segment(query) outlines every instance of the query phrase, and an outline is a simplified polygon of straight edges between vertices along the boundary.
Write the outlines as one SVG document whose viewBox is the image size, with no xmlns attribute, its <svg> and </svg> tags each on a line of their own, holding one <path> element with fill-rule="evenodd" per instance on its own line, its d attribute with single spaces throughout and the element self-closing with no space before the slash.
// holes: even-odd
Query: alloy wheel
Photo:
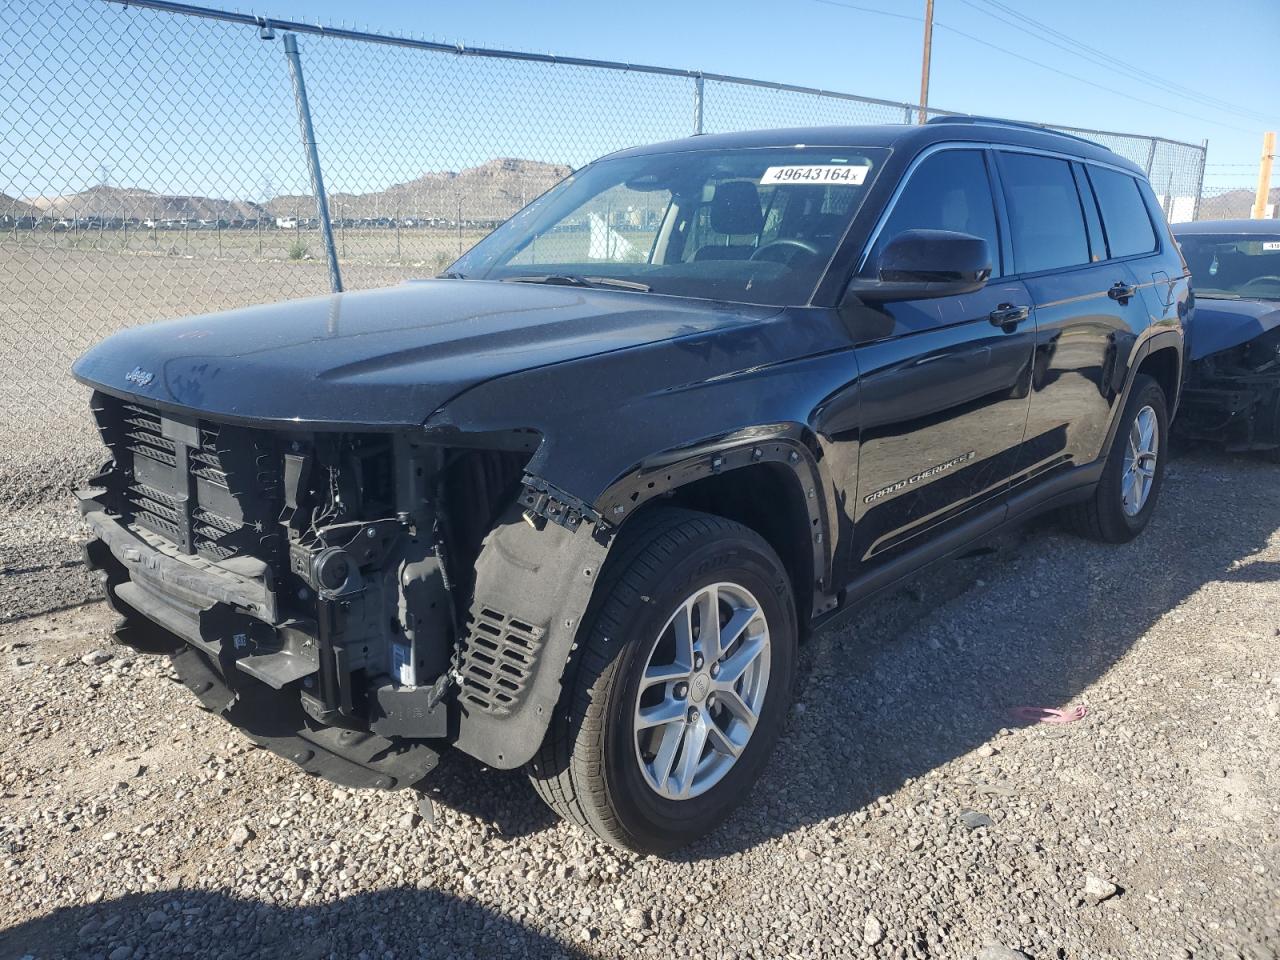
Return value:
<svg viewBox="0 0 1280 960">
<path fill-rule="evenodd" d="M 1122 500 L 1124 513 L 1131 518 L 1138 515 L 1145 506 L 1153 487 L 1159 451 L 1159 422 L 1152 406 L 1144 406 L 1139 411 L 1132 424 L 1125 453 L 1122 477 Z"/>
<path fill-rule="evenodd" d="M 699 796 L 720 782 L 741 756 L 755 728 L 768 690 L 771 633 L 760 604 L 746 587 L 722 581 L 701 588 L 678 605 L 653 643 L 646 658 L 633 715 L 635 754 L 647 784 L 659 795 L 670 800 L 684 800 Z"/>
</svg>

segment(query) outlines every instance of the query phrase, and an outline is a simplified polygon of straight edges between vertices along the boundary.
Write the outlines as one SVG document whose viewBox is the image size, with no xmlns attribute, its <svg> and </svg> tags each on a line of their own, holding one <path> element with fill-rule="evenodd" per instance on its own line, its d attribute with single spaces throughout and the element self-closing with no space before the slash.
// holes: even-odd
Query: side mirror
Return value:
<svg viewBox="0 0 1280 960">
<path fill-rule="evenodd" d="M 958 232 L 924 229 L 910 229 L 898 234 L 881 252 L 875 265 L 876 278 L 854 278 L 847 292 L 865 302 L 882 302 L 934 298 L 975 292 L 984 286 L 992 273 L 992 255 L 985 239 Z"/>
</svg>

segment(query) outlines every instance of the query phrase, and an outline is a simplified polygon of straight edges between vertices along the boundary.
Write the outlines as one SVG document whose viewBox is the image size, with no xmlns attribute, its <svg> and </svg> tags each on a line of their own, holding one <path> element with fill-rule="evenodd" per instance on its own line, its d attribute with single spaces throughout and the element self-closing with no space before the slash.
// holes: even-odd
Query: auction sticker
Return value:
<svg viewBox="0 0 1280 960">
<path fill-rule="evenodd" d="M 863 184 L 870 169 L 868 165 L 828 164 L 824 165 L 793 165 L 769 167 L 760 179 L 761 185 L 795 183 L 849 185 L 854 186 Z"/>
<path fill-rule="evenodd" d="M 1265 241 L 1262 245 L 1262 251 L 1280 251 L 1280 241 Z"/>
</svg>

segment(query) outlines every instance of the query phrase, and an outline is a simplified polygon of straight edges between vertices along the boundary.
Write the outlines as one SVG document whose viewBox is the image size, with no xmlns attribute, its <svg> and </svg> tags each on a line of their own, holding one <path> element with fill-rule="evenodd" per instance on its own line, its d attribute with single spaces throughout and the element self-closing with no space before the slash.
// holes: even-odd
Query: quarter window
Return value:
<svg viewBox="0 0 1280 960">
<path fill-rule="evenodd" d="M 974 150 L 945 150 L 927 157 L 916 169 L 898 199 L 867 261 L 867 269 L 872 272 L 884 247 L 901 232 L 911 229 L 934 229 L 964 233 L 986 239 L 993 264 L 993 276 L 1000 275 L 1000 246 L 990 182 L 982 153 Z"/>
<path fill-rule="evenodd" d="M 1003 153 L 1001 159 L 1001 171 L 1007 200 L 1016 269 L 1023 274 L 1084 264 L 1090 261 L 1086 229 L 1079 196 L 1068 162 L 1060 159 L 1020 153 Z"/>
<path fill-rule="evenodd" d="M 1156 247 L 1156 236 L 1137 182 L 1132 176 L 1090 165 L 1088 171 L 1100 208 L 1111 257 L 1120 257 L 1153 252 Z"/>
</svg>

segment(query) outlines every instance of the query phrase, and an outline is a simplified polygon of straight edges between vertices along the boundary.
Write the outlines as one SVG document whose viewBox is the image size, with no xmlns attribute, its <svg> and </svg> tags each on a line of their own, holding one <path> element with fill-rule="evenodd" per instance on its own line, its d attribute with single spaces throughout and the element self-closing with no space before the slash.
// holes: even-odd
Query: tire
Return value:
<svg viewBox="0 0 1280 960">
<path fill-rule="evenodd" d="M 720 824 L 746 795 L 762 771 L 783 727 L 793 690 L 798 632 L 793 592 L 781 561 L 760 535 L 737 523 L 700 512 L 662 508 L 636 518 L 620 533 L 585 620 L 579 656 L 566 672 L 563 695 L 542 747 L 526 769 L 537 792 L 555 812 L 614 845 L 641 853 L 666 854 L 703 836 Z M 700 597 L 698 610 L 710 609 L 711 585 L 718 585 L 722 624 L 735 602 L 740 619 L 758 609 L 716 673 L 725 677 L 764 643 L 740 682 L 743 693 L 735 700 L 711 676 L 712 662 L 690 673 L 681 698 L 680 683 L 655 683 L 641 694 L 642 675 L 676 649 L 674 618 L 690 598 Z M 666 754 L 672 774 L 659 784 L 664 738 L 690 735 L 707 737 L 697 772 L 684 779 L 683 746 Z M 669 710 L 698 721 L 673 720 L 636 736 L 638 709 Z M 725 703 L 744 704 L 762 690 L 757 717 L 750 733 Z M 736 759 L 713 748 L 744 740 Z M 737 731 L 735 736 L 710 732 L 710 721 Z M 709 634 L 701 633 L 690 649 L 692 658 Z"/>
<path fill-rule="evenodd" d="M 1135 379 L 1100 479 L 1090 499 L 1070 509 L 1069 516 L 1076 531 L 1083 537 L 1103 542 L 1119 544 L 1132 540 L 1147 526 L 1158 500 L 1169 455 L 1169 426 L 1166 397 L 1160 385 L 1151 377 L 1139 373 Z M 1155 458 L 1146 494 L 1134 502 L 1132 486 L 1126 487 L 1126 472 L 1131 435 L 1140 416 L 1149 411 L 1157 430 L 1154 446 Z M 1141 507 L 1135 511 L 1133 507 L 1138 503 Z"/>
</svg>

